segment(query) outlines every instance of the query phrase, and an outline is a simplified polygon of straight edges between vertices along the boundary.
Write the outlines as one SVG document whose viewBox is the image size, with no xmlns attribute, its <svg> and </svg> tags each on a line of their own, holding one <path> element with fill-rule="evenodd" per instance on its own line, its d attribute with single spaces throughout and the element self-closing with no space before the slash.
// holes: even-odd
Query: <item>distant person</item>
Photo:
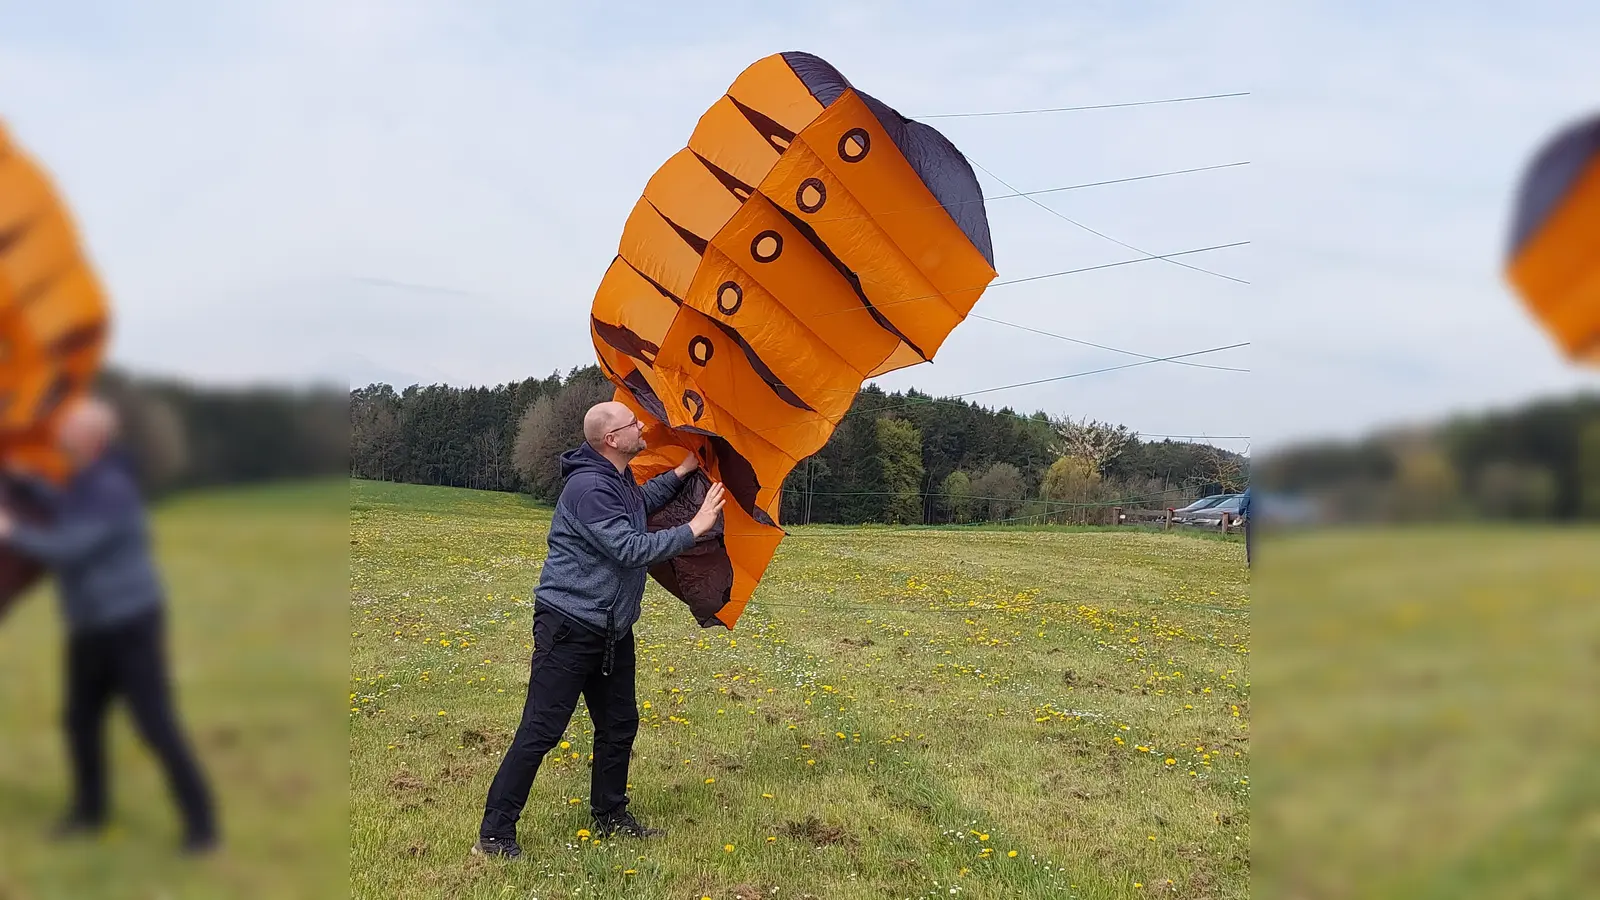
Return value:
<svg viewBox="0 0 1600 900">
<path fill-rule="evenodd" d="M 144 511 L 130 460 L 111 443 L 116 431 L 116 415 L 103 400 L 89 398 L 73 402 L 61 418 L 54 440 L 76 469 L 62 489 L 15 471 L 9 473 L 19 490 L 28 492 L 45 512 L 44 524 L 25 524 L 0 508 L 0 543 L 39 562 L 54 574 L 67 630 L 65 720 L 75 793 L 69 812 L 54 832 L 58 838 L 96 832 L 103 828 L 107 814 L 104 729 L 111 701 L 119 695 L 125 700 L 138 731 L 159 759 L 184 820 L 183 851 L 198 854 L 215 849 L 218 835 L 208 788 L 176 720 L 166 654 L 164 592 L 151 555 Z"/>
<path fill-rule="evenodd" d="M 1252 566 L 1253 536 L 1255 530 L 1251 521 L 1252 487 L 1247 487 L 1241 498 L 1240 507 L 1240 514 L 1245 526 L 1245 538 L 1247 558 L 1247 567 Z"/>
<path fill-rule="evenodd" d="M 695 516 L 686 524 L 652 533 L 647 530 L 647 516 L 670 502 L 699 463 L 695 455 L 640 487 L 628 465 L 646 446 L 642 423 L 620 402 L 604 402 L 589 409 L 584 420 L 584 444 L 560 456 L 564 484 L 548 534 L 548 553 L 536 592 L 530 677 L 521 721 L 490 788 L 473 853 L 514 858 L 521 855 L 515 830 L 542 758 L 560 742 L 582 694 L 595 727 L 590 804 L 597 838 L 619 833 L 637 837 L 657 836 L 661 830 L 643 826 L 627 808 L 628 770 L 639 723 L 633 627 L 640 615 L 648 568 L 692 549 L 697 539 L 717 524 L 725 498 L 722 484 L 712 484 Z"/>
</svg>

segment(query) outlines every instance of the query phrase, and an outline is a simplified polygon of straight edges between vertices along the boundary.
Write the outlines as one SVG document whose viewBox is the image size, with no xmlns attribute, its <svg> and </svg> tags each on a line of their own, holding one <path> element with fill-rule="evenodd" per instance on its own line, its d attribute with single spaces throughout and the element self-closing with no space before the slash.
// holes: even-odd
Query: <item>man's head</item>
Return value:
<svg viewBox="0 0 1600 900">
<path fill-rule="evenodd" d="M 98 397 L 84 396 L 69 402 L 57 424 L 55 435 L 57 444 L 65 455 L 77 465 L 85 465 L 98 457 L 117 433 L 117 416 L 110 404 Z"/>
<path fill-rule="evenodd" d="M 588 410 L 584 420 L 584 434 L 586 442 L 603 455 L 620 465 L 625 463 L 646 449 L 646 443 L 642 435 L 643 425 L 623 403 L 612 401 L 596 404 Z"/>
</svg>

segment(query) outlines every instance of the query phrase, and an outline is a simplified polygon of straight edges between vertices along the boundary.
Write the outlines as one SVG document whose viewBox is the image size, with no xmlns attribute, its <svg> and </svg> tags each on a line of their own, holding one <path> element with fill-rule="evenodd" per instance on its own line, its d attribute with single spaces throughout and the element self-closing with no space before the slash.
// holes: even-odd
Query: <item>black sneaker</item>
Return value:
<svg viewBox="0 0 1600 900">
<path fill-rule="evenodd" d="M 515 859 L 521 856 L 522 852 L 514 837 L 480 837 L 471 849 L 473 855 L 498 856 L 510 859 Z"/>
<path fill-rule="evenodd" d="M 184 856 L 194 858 L 208 855 L 216 851 L 220 847 L 220 842 L 216 834 L 208 832 L 204 833 L 191 833 L 186 835 L 181 845 L 181 852 Z"/>
<path fill-rule="evenodd" d="M 615 832 L 637 838 L 646 838 L 664 835 L 664 830 L 644 826 L 631 813 L 624 810 L 595 818 L 596 838 L 610 838 Z"/>
<path fill-rule="evenodd" d="M 68 840 L 76 838 L 98 836 L 104 829 L 104 821 L 92 819 L 75 814 L 69 814 L 57 823 L 51 830 L 50 836 L 54 840 Z"/>
</svg>

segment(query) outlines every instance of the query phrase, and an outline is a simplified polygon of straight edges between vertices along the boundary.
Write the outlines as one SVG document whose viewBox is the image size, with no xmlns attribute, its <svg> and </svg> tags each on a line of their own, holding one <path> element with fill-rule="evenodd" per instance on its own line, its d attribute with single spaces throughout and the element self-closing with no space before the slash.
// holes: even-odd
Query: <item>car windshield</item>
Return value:
<svg viewBox="0 0 1600 900">
<path fill-rule="evenodd" d="M 1185 508 L 1185 511 L 1196 511 L 1214 507 L 1228 499 L 1228 495 L 1217 495 L 1210 497 L 1204 498 L 1196 502 Z"/>
</svg>

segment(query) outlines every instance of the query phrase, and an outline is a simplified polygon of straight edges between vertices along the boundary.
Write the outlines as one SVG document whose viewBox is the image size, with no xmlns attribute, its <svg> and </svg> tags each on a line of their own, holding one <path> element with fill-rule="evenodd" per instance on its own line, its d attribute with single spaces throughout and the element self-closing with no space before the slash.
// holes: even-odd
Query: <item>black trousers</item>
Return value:
<svg viewBox="0 0 1600 900">
<path fill-rule="evenodd" d="M 602 674 L 606 639 L 556 612 L 536 607 L 534 619 L 534 641 L 527 697 L 518 729 L 490 787 L 480 831 L 482 837 L 512 837 L 543 757 L 558 745 L 573 716 L 579 696 L 583 696 L 595 728 L 594 755 L 591 778 L 591 811 L 598 817 L 619 811 L 627 805 L 628 770 L 639 721 L 635 691 L 636 675 L 635 641 L 631 628 L 615 646 L 610 675 Z"/>
<path fill-rule="evenodd" d="M 164 613 L 157 609 L 109 629 L 70 636 L 67 651 L 67 695 L 65 722 L 74 776 L 73 818 L 96 825 L 105 821 L 107 801 L 104 728 L 111 701 L 119 694 L 126 702 L 138 732 L 158 757 L 184 819 L 188 839 L 216 837 L 214 815 L 206 784 L 177 723 L 172 701 L 166 654 Z"/>
</svg>

